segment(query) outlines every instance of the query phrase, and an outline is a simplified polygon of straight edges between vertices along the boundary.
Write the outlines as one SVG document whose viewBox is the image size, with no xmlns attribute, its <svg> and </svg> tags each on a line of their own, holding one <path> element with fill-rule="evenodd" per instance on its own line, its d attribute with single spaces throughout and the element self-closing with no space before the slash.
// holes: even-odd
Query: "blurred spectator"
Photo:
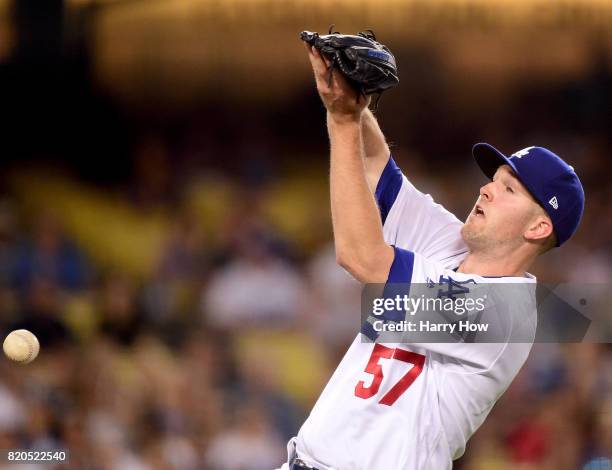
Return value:
<svg viewBox="0 0 612 470">
<path fill-rule="evenodd" d="M 63 234 L 58 219 L 50 212 L 42 212 L 36 221 L 31 239 L 24 242 L 17 251 L 14 262 L 13 281 L 17 288 L 24 291 L 28 289 L 35 279 L 41 279 L 55 284 L 62 289 L 73 290 L 86 288 L 90 278 L 89 268 L 84 256 L 72 241 Z"/>
<path fill-rule="evenodd" d="M 322 338 L 331 349 L 337 349 L 343 354 L 348 344 L 352 342 L 360 327 L 361 295 L 362 285 L 354 279 L 351 275 L 338 265 L 333 244 L 328 244 L 315 255 L 308 266 L 311 300 L 312 304 L 309 313 L 308 326 L 316 336 Z"/>
<path fill-rule="evenodd" d="M 205 460 L 208 468 L 218 470 L 267 470 L 278 467 L 279 463 L 286 459 L 285 443 L 275 434 L 256 403 L 244 405 L 235 410 L 234 422 L 226 426 L 211 442 L 206 452 Z"/>
<path fill-rule="evenodd" d="M 542 464 L 551 448 L 551 430 L 536 419 L 531 418 L 521 423 L 520 422 L 507 438 L 507 444 L 509 448 L 512 461 L 518 466 L 522 465 L 526 463 L 531 464 L 536 468 Z"/>
<path fill-rule="evenodd" d="M 10 389 L 1 383 L 0 384 L 0 436 L 4 436 L 5 439 L 10 440 L 10 433 L 18 430 L 23 424 L 25 420 L 26 412 L 22 402 L 20 400 Z M 1 444 L 0 448 L 5 448 Z"/>
<path fill-rule="evenodd" d="M 175 226 L 167 242 L 162 249 L 153 279 L 146 285 L 144 293 L 144 304 L 148 318 L 153 322 L 162 324 L 167 327 L 174 323 L 180 323 L 179 328 L 185 322 L 193 321 L 193 315 L 197 310 L 201 286 L 210 264 L 209 253 L 206 239 L 197 214 L 192 211 L 186 211 L 176 219 Z"/>
<path fill-rule="evenodd" d="M 208 285 L 203 292 L 202 303 L 203 312 L 208 322 L 213 326 L 235 328 L 254 325 L 275 327 L 289 324 L 303 308 L 305 298 L 304 283 L 299 273 L 272 251 L 272 240 L 267 233 L 259 227 L 239 226 L 237 230 L 234 257 L 228 264 L 212 276 Z"/>
<path fill-rule="evenodd" d="M 151 469 L 166 470 L 196 470 L 201 468 L 201 458 L 192 442 L 185 437 L 169 436 L 153 442 L 151 446 L 145 449 L 145 460 Z"/>
<path fill-rule="evenodd" d="M 100 332 L 105 336 L 120 345 L 125 346 L 131 346 L 137 337 L 146 327 L 144 313 L 140 306 L 135 286 L 126 276 L 118 275 L 112 275 L 107 278 L 102 289 L 99 308 L 100 320 Z"/>
<path fill-rule="evenodd" d="M 186 211 L 177 217 L 175 228 L 161 254 L 157 274 L 163 281 L 189 281 L 195 279 L 200 279 L 205 272 L 208 264 L 207 242 L 197 214 L 191 211 Z"/>
</svg>

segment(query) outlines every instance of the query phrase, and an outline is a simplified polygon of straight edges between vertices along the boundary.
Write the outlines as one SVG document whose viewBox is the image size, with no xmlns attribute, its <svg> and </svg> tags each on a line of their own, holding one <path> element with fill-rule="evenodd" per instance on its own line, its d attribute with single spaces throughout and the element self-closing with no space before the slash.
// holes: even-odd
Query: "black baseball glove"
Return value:
<svg viewBox="0 0 612 470">
<path fill-rule="evenodd" d="M 331 80 L 332 72 L 335 66 L 362 95 L 379 94 L 388 89 L 397 85 L 399 81 L 395 58 L 388 48 L 376 41 L 374 33 L 370 30 L 361 32 L 356 35 L 344 35 L 337 32 L 332 32 L 333 24 L 328 35 L 321 35 L 315 32 L 303 31 L 300 35 L 301 39 L 319 50 L 322 55 L 331 62 L 329 80 Z"/>
</svg>

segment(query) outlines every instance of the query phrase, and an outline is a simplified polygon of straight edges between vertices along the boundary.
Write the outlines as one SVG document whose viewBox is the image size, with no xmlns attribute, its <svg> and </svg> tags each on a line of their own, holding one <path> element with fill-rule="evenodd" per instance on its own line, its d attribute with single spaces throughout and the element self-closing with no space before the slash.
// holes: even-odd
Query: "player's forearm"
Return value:
<svg viewBox="0 0 612 470">
<path fill-rule="evenodd" d="M 376 118 L 369 109 L 365 109 L 363 113 L 361 122 L 366 170 L 366 175 L 368 183 L 372 192 L 374 192 L 379 179 L 390 157 L 390 150 L 383 133 L 378 123 Z"/>
<path fill-rule="evenodd" d="M 384 135 L 380 127 L 376 118 L 373 114 L 370 109 L 365 109 L 362 115 L 361 123 L 365 155 L 366 158 L 389 158 L 390 151 Z"/>
<path fill-rule="evenodd" d="M 390 264 L 389 253 L 390 247 L 384 242 L 381 219 L 376 204 L 367 182 L 364 161 L 364 150 L 360 119 L 338 121 L 328 113 L 328 129 L 331 147 L 330 158 L 330 188 L 332 219 L 337 260 L 358 279 L 364 282 L 385 282 Z"/>
</svg>

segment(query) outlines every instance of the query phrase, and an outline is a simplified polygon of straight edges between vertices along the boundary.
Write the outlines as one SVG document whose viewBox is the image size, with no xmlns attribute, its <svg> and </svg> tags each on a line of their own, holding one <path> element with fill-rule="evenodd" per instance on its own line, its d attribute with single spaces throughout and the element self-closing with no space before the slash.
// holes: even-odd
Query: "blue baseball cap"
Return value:
<svg viewBox="0 0 612 470">
<path fill-rule="evenodd" d="M 488 178 L 492 178 L 499 167 L 505 164 L 511 167 L 519 179 L 550 217 L 557 239 L 557 246 L 560 246 L 570 238 L 576 230 L 583 214 L 585 198 L 582 185 L 572 166 L 569 165 L 557 155 L 546 148 L 533 146 L 518 151 L 508 157 L 492 146 L 485 143 L 477 143 L 472 150 L 473 156 L 481 169 Z"/>
</svg>

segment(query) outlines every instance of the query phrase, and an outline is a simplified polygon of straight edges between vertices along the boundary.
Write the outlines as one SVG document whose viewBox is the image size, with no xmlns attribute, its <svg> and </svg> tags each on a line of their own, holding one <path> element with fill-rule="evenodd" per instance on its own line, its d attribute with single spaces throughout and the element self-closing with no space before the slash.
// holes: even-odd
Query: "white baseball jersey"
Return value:
<svg viewBox="0 0 612 470">
<path fill-rule="evenodd" d="M 482 423 L 496 401 L 507 388 L 527 358 L 533 337 L 526 343 L 501 342 L 481 344 L 469 343 L 371 343 L 371 329 L 366 322 L 346 353 L 299 432 L 295 442 L 298 456 L 316 468 L 340 470 L 380 470 L 451 469 L 452 460 L 462 456 L 468 439 Z M 454 271 L 466 255 L 467 250 L 460 234 L 462 223 L 429 196 L 418 191 L 401 172 L 391 158 L 377 186 L 376 195 L 384 225 L 385 240 L 395 247 L 395 256 L 388 278 L 389 283 L 424 283 L 432 279 L 449 278 L 457 282 L 485 283 L 535 283 L 534 276 L 489 278 Z M 521 305 L 521 321 L 535 336 L 536 304 L 534 295 Z"/>
</svg>

